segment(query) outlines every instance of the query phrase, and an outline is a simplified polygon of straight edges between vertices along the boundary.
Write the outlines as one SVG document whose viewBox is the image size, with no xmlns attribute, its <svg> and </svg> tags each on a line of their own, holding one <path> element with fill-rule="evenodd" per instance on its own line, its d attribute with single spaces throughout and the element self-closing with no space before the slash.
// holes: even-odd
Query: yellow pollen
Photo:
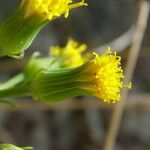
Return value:
<svg viewBox="0 0 150 150">
<path fill-rule="evenodd" d="M 61 16 L 63 13 L 65 17 L 68 17 L 69 13 L 69 10 L 72 9 L 82 6 L 87 6 L 87 3 L 84 2 L 84 0 L 80 1 L 82 2 L 73 3 L 72 4 L 73 0 L 24 0 L 27 5 L 27 14 L 29 15 L 36 12 L 46 17 L 44 18 L 50 20 L 51 20 Z"/>
<path fill-rule="evenodd" d="M 96 96 L 103 100 L 104 102 L 109 103 L 114 103 L 120 100 L 121 96 L 120 91 L 123 87 L 130 88 L 131 88 L 131 83 L 127 84 L 129 85 L 124 85 L 124 83 L 122 81 L 123 77 L 124 79 L 123 71 L 120 65 L 121 65 L 121 57 L 119 56 L 117 56 L 116 52 L 112 52 L 109 47 L 106 52 L 104 54 L 100 55 L 96 54 L 98 53 L 92 53 L 96 56 L 95 57 L 92 61 L 91 59 L 91 63 L 87 69 L 89 73 L 92 72 L 94 73 L 93 78 L 90 80 L 93 81 L 94 79 L 94 85 L 96 86 L 89 87 L 89 90 L 91 90 L 95 93 L 95 97 Z"/>
<path fill-rule="evenodd" d="M 50 48 L 50 54 L 51 56 L 55 56 L 62 57 L 63 61 L 62 63 L 62 67 L 77 67 L 83 64 L 87 59 L 87 57 L 83 57 L 82 54 L 87 48 L 88 47 L 84 44 L 80 44 L 74 40 L 70 38 L 68 41 L 67 45 L 65 47 L 61 47 L 57 46 L 53 47 Z"/>
</svg>

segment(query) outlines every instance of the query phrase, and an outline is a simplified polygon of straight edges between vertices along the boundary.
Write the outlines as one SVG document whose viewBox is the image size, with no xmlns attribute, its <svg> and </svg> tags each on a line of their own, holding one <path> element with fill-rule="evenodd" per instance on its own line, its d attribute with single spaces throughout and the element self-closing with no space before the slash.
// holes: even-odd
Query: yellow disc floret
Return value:
<svg viewBox="0 0 150 150">
<path fill-rule="evenodd" d="M 126 87 L 131 88 L 131 85 L 127 86 L 123 84 L 122 79 L 124 78 L 123 71 L 120 65 L 121 65 L 120 60 L 121 62 L 121 57 L 119 56 L 117 56 L 116 52 L 112 52 L 109 47 L 108 49 L 104 54 L 100 55 L 99 55 L 96 53 L 94 53 L 95 56 L 93 60 L 91 60 L 91 64 L 89 65 L 88 70 L 89 73 L 93 73 L 92 78 L 90 79 L 94 84 L 94 86 L 89 87 L 90 90 L 94 92 L 95 96 L 99 97 L 101 99 L 105 102 L 110 103 L 114 103 L 120 100 L 121 97 L 120 92 L 121 88 Z"/>
<path fill-rule="evenodd" d="M 56 18 L 62 15 L 63 13 L 65 17 L 68 17 L 69 11 L 71 9 L 76 8 L 82 6 L 87 6 L 87 4 L 83 1 L 85 0 L 80 1 L 82 2 L 75 3 L 71 3 L 74 1 L 72 0 L 24 0 L 23 3 L 25 3 L 27 7 L 27 16 L 32 14 L 34 13 L 38 13 L 44 16 L 45 18 L 46 19 L 51 20 Z"/>
<path fill-rule="evenodd" d="M 88 47 L 84 44 L 80 44 L 74 40 L 70 38 L 68 41 L 67 45 L 65 47 L 61 47 L 57 46 L 53 47 L 50 48 L 50 55 L 53 56 L 58 56 L 62 57 L 63 61 L 62 62 L 62 67 L 77 67 L 81 65 L 86 61 L 87 57 L 83 57 L 82 54 L 87 48 Z"/>
</svg>

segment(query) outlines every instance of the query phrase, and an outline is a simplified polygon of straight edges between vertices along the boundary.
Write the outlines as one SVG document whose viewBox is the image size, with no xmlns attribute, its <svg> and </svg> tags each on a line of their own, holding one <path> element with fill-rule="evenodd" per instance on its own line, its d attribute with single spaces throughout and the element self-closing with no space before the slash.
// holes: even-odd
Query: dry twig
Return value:
<svg viewBox="0 0 150 150">
<path fill-rule="evenodd" d="M 135 68 L 139 53 L 142 43 L 143 39 L 147 24 L 149 14 L 150 6 L 149 2 L 145 0 L 142 0 L 140 4 L 140 9 L 135 32 L 133 36 L 133 39 L 129 55 L 127 62 L 127 67 L 125 75 L 126 76 L 125 81 L 125 83 L 131 82 Z M 126 106 L 126 104 L 128 97 L 128 90 L 126 89 L 124 89 L 122 93 L 122 100 L 116 106 L 112 115 L 112 119 L 110 123 L 110 128 L 109 126 L 108 132 L 106 136 L 106 140 L 105 141 L 103 150 L 113 150 L 115 145 L 115 143 L 119 129 L 119 125 L 120 126 L 123 113 Z"/>
</svg>

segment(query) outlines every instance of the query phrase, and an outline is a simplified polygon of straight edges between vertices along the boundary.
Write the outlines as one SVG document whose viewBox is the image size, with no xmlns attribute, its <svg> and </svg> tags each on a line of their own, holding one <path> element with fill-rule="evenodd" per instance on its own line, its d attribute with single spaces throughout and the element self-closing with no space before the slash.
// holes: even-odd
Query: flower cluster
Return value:
<svg viewBox="0 0 150 150">
<path fill-rule="evenodd" d="M 85 44 L 80 44 L 74 40 L 70 38 L 68 42 L 65 47 L 54 46 L 50 48 L 50 56 L 41 58 L 37 53 L 33 55 L 26 66 L 21 73 L 0 86 L 0 98 L 3 98 L 13 96 L 19 96 L 26 95 L 31 96 L 35 99 L 41 100 L 49 103 L 61 100 L 75 96 L 87 95 L 91 96 L 95 96 L 107 103 L 114 103 L 120 100 L 121 96 L 120 92 L 123 87 L 131 88 L 131 84 L 127 85 L 123 84 L 123 77 L 124 79 L 123 71 L 121 67 L 121 57 L 116 54 L 116 52 L 112 52 L 109 47 L 104 54 L 100 55 L 96 53 L 91 54 L 84 51 L 88 48 Z M 40 30 L 49 22 L 63 15 L 67 18 L 69 14 L 69 10 L 75 8 L 82 6 L 88 6 L 83 0 L 79 2 L 73 3 L 73 0 L 22 0 L 18 8 L 0 27 L 0 57 L 5 55 L 17 58 L 23 57 L 24 52 L 29 46 L 32 42 Z"/>
<path fill-rule="evenodd" d="M 121 57 L 116 54 L 116 52 L 112 52 L 109 47 L 104 54 L 100 55 L 96 53 L 90 54 L 87 55 L 91 57 L 86 57 L 82 54 L 87 47 L 85 44 L 80 44 L 74 40 L 70 39 L 65 47 L 61 47 L 57 46 L 50 48 L 50 52 L 51 56 L 47 57 L 40 58 L 38 53 L 35 53 L 31 58 L 21 74 L 15 77 L 1 86 L 0 94 L 0 98 L 7 97 L 8 93 L 12 94 L 12 93 L 16 96 L 24 95 L 28 95 L 33 97 L 33 99 L 40 100 L 49 103 L 60 101 L 64 99 L 76 96 L 88 95 L 97 97 L 107 103 L 114 103 L 120 100 L 121 96 L 120 92 L 123 87 L 131 88 L 131 84 L 125 85 L 122 81 L 124 77 L 122 68 L 121 67 Z"/>
<path fill-rule="evenodd" d="M 0 85 L 0 99 L 13 97 L 20 96 L 32 96 L 32 99 L 42 101 L 47 103 L 51 103 L 78 96 L 93 96 L 98 98 L 104 102 L 110 104 L 118 102 L 121 98 L 121 94 L 120 93 L 122 88 L 131 88 L 131 83 L 127 84 L 128 85 L 124 84 L 123 79 L 124 79 L 123 70 L 121 67 L 121 57 L 119 56 L 109 48 L 101 55 L 94 52 L 91 54 L 84 51 L 88 48 L 86 44 L 80 44 L 76 41 L 70 38 L 66 46 L 62 47 L 58 46 L 54 46 L 50 47 L 50 56 L 46 57 L 40 57 L 38 52 L 34 53 L 28 63 L 21 72 L 4 83 Z M 70 10 L 82 6 L 88 6 L 83 0 L 79 2 L 73 3 L 73 0 L 22 0 L 18 8 L 4 23 L 0 25 L 0 56 L 8 56 L 16 58 L 22 58 L 25 50 L 30 46 L 35 37 L 43 27 L 51 21 L 63 15 L 67 18 Z M 19 147 L 12 144 L 6 144 L 0 144 L 0 150 L 28 150 L 34 149 L 31 147 Z M 0 100 L 0 103 L 12 105 L 10 106 L 18 106 L 9 101 L 4 100 Z"/>
</svg>

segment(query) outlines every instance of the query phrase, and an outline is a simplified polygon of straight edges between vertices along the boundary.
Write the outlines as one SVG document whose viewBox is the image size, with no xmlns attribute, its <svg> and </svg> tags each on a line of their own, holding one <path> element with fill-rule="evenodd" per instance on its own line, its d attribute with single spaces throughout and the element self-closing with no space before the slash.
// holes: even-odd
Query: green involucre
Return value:
<svg viewBox="0 0 150 150">
<path fill-rule="evenodd" d="M 38 72 L 38 73 L 32 81 L 31 85 L 32 89 L 32 95 L 34 99 L 40 100 L 45 102 L 50 103 L 63 100 L 69 98 L 77 96 L 90 95 L 92 95 L 91 91 L 87 90 L 86 86 L 87 87 L 93 84 L 87 81 L 86 80 L 86 74 L 83 73 L 83 71 L 86 66 L 87 65 L 84 65 L 77 68 L 69 69 L 49 70 L 50 71 L 44 70 L 42 70 Z"/>
<path fill-rule="evenodd" d="M 23 57 L 24 52 L 30 45 L 38 33 L 48 22 L 43 20 L 42 16 L 35 14 L 34 14 L 30 16 L 25 16 L 26 14 L 25 8 L 21 7 L 19 7 L 7 20 L 0 25 L 0 57 L 5 55 L 16 58 L 20 58 Z"/>
</svg>

